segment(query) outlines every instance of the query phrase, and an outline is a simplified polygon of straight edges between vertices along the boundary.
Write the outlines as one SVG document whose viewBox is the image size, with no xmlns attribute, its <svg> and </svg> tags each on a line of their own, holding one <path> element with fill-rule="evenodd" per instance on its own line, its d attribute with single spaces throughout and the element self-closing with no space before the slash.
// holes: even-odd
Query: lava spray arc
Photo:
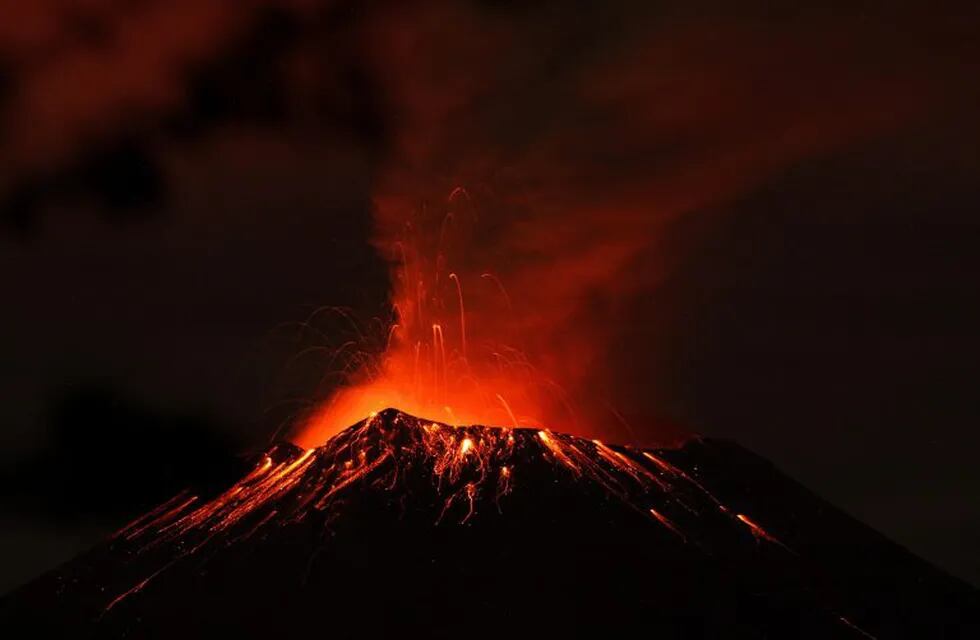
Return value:
<svg viewBox="0 0 980 640">
<path fill-rule="evenodd" d="M 293 439 L 303 447 L 317 446 L 350 425 L 389 406 L 452 425 L 475 424 L 528 427 L 560 424 L 563 430 L 581 433 L 575 408 L 559 382 L 536 366 L 526 354 L 522 343 L 539 312 L 532 300 L 516 311 L 505 282 L 481 262 L 480 244 L 473 236 L 479 232 L 479 215 L 467 190 L 457 186 L 439 207 L 422 207 L 404 214 L 403 224 L 391 242 L 379 241 L 379 246 L 392 265 L 391 319 L 384 328 L 385 336 L 380 353 L 348 343 L 338 349 L 345 381 L 300 427 Z"/>
</svg>

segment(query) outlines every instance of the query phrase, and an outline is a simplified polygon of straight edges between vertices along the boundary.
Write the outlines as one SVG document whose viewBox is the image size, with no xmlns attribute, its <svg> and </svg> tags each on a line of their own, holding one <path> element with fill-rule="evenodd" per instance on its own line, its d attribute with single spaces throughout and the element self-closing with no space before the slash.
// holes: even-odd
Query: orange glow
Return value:
<svg viewBox="0 0 980 640">
<path fill-rule="evenodd" d="M 417 222 L 414 212 L 385 214 L 399 219 L 399 229 L 383 236 L 392 261 L 392 318 L 381 321 L 377 338 L 361 333 L 338 348 L 331 360 L 343 381 L 330 397 L 298 426 L 292 440 L 305 447 L 320 445 L 336 433 L 366 416 L 391 406 L 417 416 L 454 425 L 478 424 L 517 427 L 576 423 L 576 413 L 559 385 L 541 372 L 518 345 L 533 334 L 525 334 L 526 328 L 549 310 L 530 304 L 518 314 L 501 279 L 481 269 L 474 270 L 469 250 L 476 248 L 466 234 L 473 232 L 463 223 L 470 217 L 468 192 L 458 187 L 450 193 L 442 218 Z M 393 204 L 380 203 L 388 210 L 401 210 Z"/>
</svg>

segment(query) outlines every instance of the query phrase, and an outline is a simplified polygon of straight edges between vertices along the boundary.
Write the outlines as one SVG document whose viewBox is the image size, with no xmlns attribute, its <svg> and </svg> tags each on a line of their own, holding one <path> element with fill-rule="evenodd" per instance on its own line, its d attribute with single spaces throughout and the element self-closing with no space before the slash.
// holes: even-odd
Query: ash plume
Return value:
<svg viewBox="0 0 980 640">
<path fill-rule="evenodd" d="M 723 216 L 725 206 L 796 164 L 901 130 L 946 102 L 957 68 L 940 77 L 928 70 L 956 54 L 956 38 L 940 43 L 948 24 L 926 35 L 937 47 L 924 56 L 901 47 L 904 42 L 860 13 L 762 17 L 750 10 L 717 12 L 709 21 L 699 11 L 640 9 L 630 3 L 578 4 L 573 18 L 556 3 L 523 8 L 432 2 L 390 6 L 361 20 L 361 39 L 388 113 L 390 148 L 381 163 L 375 189 L 376 243 L 392 265 L 392 301 L 396 309 L 392 373 L 383 363 L 374 377 L 404 379 L 419 353 L 450 350 L 465 363 L 465 373 L 486 379 L 506 397 L 517 421 L 570 424 L 580 433 L 608 436 L 623 377 L 629 369 L 604 357 L 626 310 L 656 287 L 670 267 L 661 238 L 679 218 Z M 519 352 L 518 368 L 545 382 L 529 394 L 526 380 L 499 380 L 501 351 Z M 911 10 L 893 18 L 908 25 L 922 16 Z M 351 410 L 334 421 L 337 428 L 359 417 Z M 431 326 L 439 325 L 439 338 L 429 336 Z M 504 411 L 494 421 L 509 421 Z"/>
</svg>

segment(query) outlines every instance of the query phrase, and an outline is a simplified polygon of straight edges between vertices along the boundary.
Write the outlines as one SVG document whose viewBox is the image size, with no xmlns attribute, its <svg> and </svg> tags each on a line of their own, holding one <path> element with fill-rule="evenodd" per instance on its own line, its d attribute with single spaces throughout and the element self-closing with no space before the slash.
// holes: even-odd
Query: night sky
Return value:
<svg viewBox="0 0 980 640">
<path fill-rule="evenodd" d="M 357 319 L 384 314 L 390 291 L 388 265 L 378 248 L 391 212 L 443 201 L 454 186 L 466 186 L 488 230 L 471 251 L 513 287 L 514 302 L 538 329 L 530 352 L 571 354 L 581 366 L 566 382 L 572 396 L 617 407 L 633 428 L 607 437 L 653 444 L 683 429 L 738 441 L 824 497 L 952 574 L 980 585 L 980 399 L 978 395 L 980 239 L 980 11 L 965 3 L 821 2 L 812 8 L 773 2 L 404 2 L 87 0 L 78 2 L 0 0 L 0 592 L 66 559 L 185 483 L 218 472 L 232 454 L 260 446 L 331 387 L 317 358 L 293 356 L 349 327 L 324 316 L 313 329 L 298 324 L 323 305 L 346 306 Z M 558 377 L 572 366 L 559 357 L 549 364 Z"/>
</svg>

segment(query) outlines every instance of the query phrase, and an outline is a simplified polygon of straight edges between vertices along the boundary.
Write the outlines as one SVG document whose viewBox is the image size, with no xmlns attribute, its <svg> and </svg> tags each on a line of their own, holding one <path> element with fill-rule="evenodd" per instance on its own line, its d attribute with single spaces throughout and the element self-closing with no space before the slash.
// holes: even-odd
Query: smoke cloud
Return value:
<svg viewBox="0 0 980 640">
<path fill-rule="evenodd" d="M 389 112 L 391 144 L 376 187 L 377 244 L 393 265 L 393 297 L 402 321 L 394 340 L 395 378 L 418 377 L 419 350 L 449 348 L 459 357 L 467 340 L 466 373 L 481 362 L 492 385 L 522 397 L 510 403 L 518 418 L 593 435 L 607 435 L 617 388 L 630 369 L 605 358 L 606 347 L 623 321 L 624 310 L 655 287 L 669 265 L 661 258 L 663 229 L 682 216 L 720 215 L 725 205 L 798 162 L 907 126 L 944 99 L 945 83 L 926 71 L 936 64 L 857 13 L 765 18 L 722 11 L 709 20 L 697 11 L 642 9 L 623 3 L 581 4 L 572 18 L 563 4 L 507 10 L 472 4 L 410 3 L 371 16 L 363 22 L 363 40 Z M 509 383 L 492 373 L 504 344 L 521 352 L 521 363 L 559 392 L 548 399 L 527 396 L 527 382 Z M 465 328 L 458 324 L 457 283 L 465 300 Z M 439 324 L 439 339 L 429 336 L 429 319 Z M 482 357 L 473 354 L 479 344 L 490 345 Z"/>
</svg>

